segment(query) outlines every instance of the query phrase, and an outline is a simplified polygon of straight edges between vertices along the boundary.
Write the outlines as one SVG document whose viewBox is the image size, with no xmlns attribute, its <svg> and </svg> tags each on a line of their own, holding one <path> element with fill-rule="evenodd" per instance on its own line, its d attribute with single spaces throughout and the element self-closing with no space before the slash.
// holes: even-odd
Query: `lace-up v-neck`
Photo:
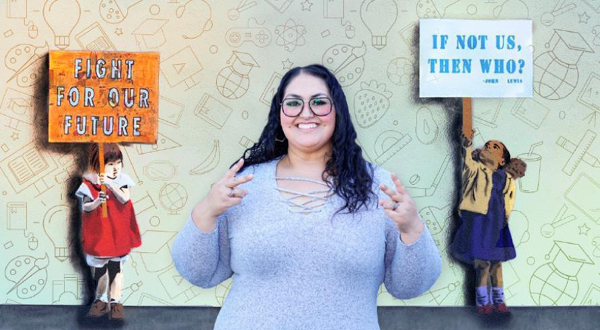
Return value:
<svg viewBox="0 0 600 330">
<path fill-rule="evenodd" d="M 289 211 L 293 213 L 298 213 L 306 215 L 321 212 L 324 207 L 329 203 L 331 198 L 334 194 L 333 189 L 328 186 L 325 182 L 315 180 L 308 178 L 292 176 L 277 176 L 277 165 L 282 157 L 280 157 L 272 162 L 272 178 L 273 186 L 280 200 L 287 205 Z M 324 189 L 311 190 L 306 192 L 280 187 L 276 184 L 278 180 L 285 181 L 301 181 L 314 183 L 322 186 Z M 304 197 L 309 199 L 302 202 L 298 202 Z"/>
</svg>

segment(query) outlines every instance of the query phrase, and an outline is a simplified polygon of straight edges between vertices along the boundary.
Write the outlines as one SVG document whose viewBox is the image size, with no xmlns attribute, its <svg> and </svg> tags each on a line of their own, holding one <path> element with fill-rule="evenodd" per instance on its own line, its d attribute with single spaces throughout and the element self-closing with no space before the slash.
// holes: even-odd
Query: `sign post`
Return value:
<svg viewBox="0 0 600 330">
<path fill-rule="evenodd" d="M 532 46 L 532 20 L 470 20 L 424 19 L 420 21 L 420 62 L 419 69 L 420 97 L 463 97 L 463 132 L 467 137 L 472 130 L 471 97 L 491 98 L 518 97 L 532 97 L 533 71 Z"/>
<path fill-rule="evenodd" d="M 159 53 L 102 52 L 80 51 L 51 51 L 49 69 L 49 142 L 99 143 L 99 155 L 100 173 L 104 173 L 104 143 L 130 142 L 135 143 L 156 143 L 158 125 Z M 106 203 L 102 207 L 103 218 L 107 216 Z M 104 184 L 101 192 L 106 192 Z"/>
</svg>

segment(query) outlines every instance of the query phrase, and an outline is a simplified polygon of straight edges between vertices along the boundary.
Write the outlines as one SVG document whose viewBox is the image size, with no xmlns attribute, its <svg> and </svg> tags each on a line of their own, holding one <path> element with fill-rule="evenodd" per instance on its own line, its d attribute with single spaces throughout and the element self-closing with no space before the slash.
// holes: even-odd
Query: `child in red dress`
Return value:
<svg viewBox="0 0 600 330">
<path fill-rule="evenodd" d="M 97 144 L 93 144 L 90 150 L 89 169 L 83 176 L 83 181 L 76 194 L 80 201 L 82 213 L 82 244 L 87 264 L 92 268 L 92 272 L 96 285 L 96 298 L 87 314 L 88 317 L 99 317 L 110 313 L 110 319 L 123 320 L 123 307 L 120 301 L 123 284 L 123 276 L 122 267 L 132 248 L 141 246 L 141 239 L 132 204 L 129 189 L 135 184 L 129 176 L 122 172 L 122 153 L 117 144 L 106 143 L 104 147 L 105 173 L 99 173 L 99 153 Z M 107 217 L 102 217 L 102 206 L 105 202 L 108 207 Z M 101 191 L 102 185 L 106 186 L 106 194 Z"/>
</svg>

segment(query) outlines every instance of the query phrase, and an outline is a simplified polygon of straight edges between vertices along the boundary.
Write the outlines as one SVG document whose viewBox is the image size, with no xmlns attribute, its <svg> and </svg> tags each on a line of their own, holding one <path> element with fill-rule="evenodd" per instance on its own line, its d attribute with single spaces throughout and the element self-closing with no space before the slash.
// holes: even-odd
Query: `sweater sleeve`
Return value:
<svg viewBox="0 0 600 330">
<path fill-rule="evenodd" d="M 399 299 L 407 299 L 416 297 L 429 290 L 441 274 L 442 262 L 440 254 L 426 225 L 421 235 L 417 241 L 411 244 L 407 245 L 401 241 L 399 232 L 394 222 L 390 219 L 387 223 L 386 238 L 385 267 L 384 283 L 387 290 L 390 294 Z"/>
<path fill-rule="evenodd" d="M 227 212 L 218 217 L 218 222 L 216 227 L 211 233 L 204 233 L 197 227 L 190 216 L 178 234 L 174 242 L 172 255 L 175 266 L 181 276 L 193 284 L 205 288 L 210 288 L 215 286 L 228 278 L 233 274 L 230 265 L 230 249 L 227 224 Z"/>
<path fill-rule="evenodd" d="M 386 244 L 384 262 L 385 266 L 384 283 L 387 290 L 391 295 L 399 299 L 407 299 L 416 297 L 429 290 L 441 274 L 442 262 L 440 253 L 426 224 L 420 237 L 414 242 L 407 245 L 401 241 L 399 231 L 394 221 L 385 214 L 382 209 L 381 213 L 386 222 L 385 230 Z M 389 172 L 381 168 L 374 172 L 377 185 L 381 182 L 394 189 L 396 189 Z M 388 199 L 390 198 L 377 187 L 380 199 Z"/>
</svg>

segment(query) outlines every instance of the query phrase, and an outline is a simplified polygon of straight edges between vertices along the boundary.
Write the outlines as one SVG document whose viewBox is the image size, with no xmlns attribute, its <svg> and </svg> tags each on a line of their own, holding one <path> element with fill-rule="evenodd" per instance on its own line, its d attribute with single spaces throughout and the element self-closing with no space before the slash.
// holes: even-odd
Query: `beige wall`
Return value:
<svg viewBox="0 0 600 330">
<path fill-rule="evenodd" d="M 39 304 L 81 304 L 81 278 L 60 251 L 67 246 L 67 206 L 65 181 L 74 165 L 72 157 L 38 151 L 33 144 L 33 109 L 29 106 L 36 77 L 36 57 L 56 48 L 69 37 L 65 50 L 93 49 L 127 51 L 158 51 L 161 55 L 159 144 L 126 147 L 125 171 L 139 184 L 131 190 L 144 243 L 126 263 L 124 300 L 126 305 L 221 305 L 231 280 L 206 291 L 180 279 L 170 259 L 170 246 L 195 202 L 203 197 L 210 186 L 251 142 L 256 140 L 265 122 L 272 90 L 289 67 L 320 62 L 333 69 L 350 57 L 351 64 L 337 73 L 344 86 L 353 116 L 358 93 L 370 93 L 390 104 L 384 116 L 376 122 L 354 122 L 367 159 L 397 173 L 413 192 L 422 217 L 439 221 L 429 225 L 441 249 L 445 250 L 448 206 L 453 190 L 453 165 L 446 162 L 452 151 L 447 137 L 450 117 L 439 105 L 423 105 L 412 102 L 410 75 L 415 58 L 410 46 L 414 25 L 423 17 L 490 19 L 526 18 L 534 21 L 535 80 L 544 84 L 530 99 L 474 100 L 476 145 L 493 138 L 503 140 L 513 155 L 527 159 L 529 171 L 520 184 L 510 224 L 519 257 L 504 266 L 506 293 L 510 305 L 587 305 L 600 303 L 600 211 L 600 143 L 596 116 L 600 110 L 600 3 L 596 1 L 525 1 L 513 0 L 467 1 L 442 0 L 374 1 L 383 11 L 377 20 L 361 15 L 361 1 L 340 0 L 154 1 L 148 0 L 56 1 L 52 11 L 44 10 L 53 0 L 2 1 L 0 8 L 0 52 L 5 55 L 0 77 L 0 260 L 0 303 Z M 446 260 L 442 275 L 432 289 L 419 298 L 403 301 L 392 298 L 382 285 L 378 299 L 379 305 L 461 305 L 463 277 L 460 268 Z M 221 81 L 232 69 L 248 75 L 237 84 Z M 377 50 L 372 43 L 372 32 L 387 35 L 387 44 Z M 568 31 L 569 38 L 552 38 L 557 30 Z M 33 276 L 15 286 L 31 268 Z M 432 187 L 438 177 L 437 189 L 418 189 Z M 543 142 L 529 154 L 531 146 Z"/>
</svg>

